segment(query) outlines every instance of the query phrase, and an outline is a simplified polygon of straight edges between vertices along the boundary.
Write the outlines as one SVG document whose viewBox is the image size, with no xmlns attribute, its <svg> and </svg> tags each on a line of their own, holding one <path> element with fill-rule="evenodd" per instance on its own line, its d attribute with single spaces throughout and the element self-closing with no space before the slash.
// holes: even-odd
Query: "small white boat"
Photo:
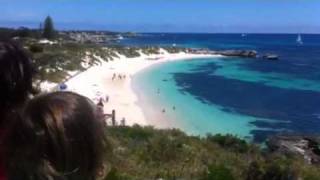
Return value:
<svg viewBox="0 0 320 180">
<path fill-rule="evenodd" d="M 302 45 L 303 43 L 301 35 L 299 34 L 296 41 L 298 44 Z"/>
<path fill-rule="evenodd" d="M 243 33 L 244 34 L 241 34 L 242 37 L 246 37 L 247 35 Z"/>
<path fill-rule="evenodd" d="M 262 57 L 263 59 L 272 60 L 278 60 L 279 58 L 279 56 L 275 54 L 267 54 Z"/>
<path fill-rule="evenodd" d="M 123 36 L 119 35 L 117 35 L 117 39 L 119 40 L 123 40 L 125 38 Z"/>
</svg>

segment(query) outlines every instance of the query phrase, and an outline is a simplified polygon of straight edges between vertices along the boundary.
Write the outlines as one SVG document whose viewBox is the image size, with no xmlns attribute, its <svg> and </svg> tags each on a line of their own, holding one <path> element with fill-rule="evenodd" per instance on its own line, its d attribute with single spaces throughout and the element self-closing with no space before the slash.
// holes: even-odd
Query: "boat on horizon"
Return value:
<svg viewBox="0 0 320 180">
<path fill-rule="evenodd" d="M 300 34 L 299 33 L 296 41 L 299 45 L 302 45 L 303 43 L 302 38 Z"/>
<path fill-rule="evenodd" d="M 279 56 L 275 54 L 267 54 L 261 57 L 264 59 L 271 60 L 278 60 L 279 58 Z"/>
</svg>

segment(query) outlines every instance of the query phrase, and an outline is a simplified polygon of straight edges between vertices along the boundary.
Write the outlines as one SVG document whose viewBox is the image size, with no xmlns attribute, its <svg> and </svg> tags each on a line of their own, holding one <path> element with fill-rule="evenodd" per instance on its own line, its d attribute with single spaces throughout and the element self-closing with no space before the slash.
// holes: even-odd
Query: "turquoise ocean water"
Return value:
<svg viewBox="0 0 320 180">
<path fill-rule="evenodd" d="M 224 58 L 205 58 L 170 62 L 157 65 L 149 68 L 139 73 L 134 76 L 134 88 L 139 97 L 140 104 L 144 109 L 146 115 L 151 124 L 160 124 L 160 127 L 174 127 L 182 129 L 189 134 L 200 135 L 220 133 L 224 134 L 228 133 L 259 142 L 264 141 L 268 136 L 279 133 L 320 134 L 320 38 L 316 35 L 310 35 L 303 46 L 297 46 L 294 41 L 295 35 L 257 35 L 249 39 L 243 40 L 240 35 L 232 37 L 227 36 L 223 38 L 218 35 L 208 35 L 214 43 L 209 43 L 201 36 L 197 35 L 180 37 L 178 34 L 171 42 L 168 36 L 166 42 L 162 42 L 160 37 L 155 41 L 143 39 L 140 44 L 179 42 L 181 46 L 192 47 L 206 47 L 212 49 L 239 49 L 249 47 L 261 53 L 273 52 L 280 55 L 280 60 L 275 62 L 258 59 Z M 137 44 L 138 40 L 133 40 L 133 44 Z"/>
</svg>

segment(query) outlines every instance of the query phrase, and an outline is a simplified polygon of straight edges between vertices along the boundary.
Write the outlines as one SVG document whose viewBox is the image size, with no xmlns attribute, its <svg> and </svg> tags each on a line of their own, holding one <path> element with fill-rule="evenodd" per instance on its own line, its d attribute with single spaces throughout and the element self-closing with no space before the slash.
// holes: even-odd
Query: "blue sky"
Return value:
<svg viewBox="0 0 320 180">
<path fill-rule="evenodd" d="M 298 32 L 303 33 L 320 33 L 320 0 L 0 0 L 1 6 L 0 26 L 31 26 L 35 27 L 48 15 L 52 16 L 58 29 L 97 29 L 121 31 L 150 32 L 254 32 L 262 33 L 267 32 L 294 33 Z"/>
</svg>

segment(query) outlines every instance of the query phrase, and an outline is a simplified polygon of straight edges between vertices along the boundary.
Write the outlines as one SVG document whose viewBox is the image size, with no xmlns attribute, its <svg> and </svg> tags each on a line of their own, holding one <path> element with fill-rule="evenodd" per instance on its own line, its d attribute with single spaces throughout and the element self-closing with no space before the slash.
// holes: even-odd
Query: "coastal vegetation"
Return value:
<svg viewBox="0 0 320 180">
<path fill-rule="evenodd" d="M 0 28 L 0 40 L 13 40 L 18 42 L 24 46 L 26 50 L 30 53 L 37 72 L 35 86 L 39 87 L 42 82 L 60 83 L 71 77 L 75 74 L 85 70 L 93 65 L 98 65 L 105 61 L 110 61 L 120 56 L 124 56 L 128 58 L 132 58 L 139 57 L 143 54 L 147 55 L 154 54 L 160 54 L 160 47 L 153 46 L 139 47 L 129 47 L 120 45 L 113 42 L 120 37 L 133 37 L 137 34 L 131 32 L 121 33 L 105 31 L 59 31 L 55 30 L 53 19 L 49 15 L 40 25 L 39 29 L 33 29 L 22 27 L 16 29 L 8 28 Z M 170 47 L 162 47 L 170 53 L 186 52 L 186 48 Z"/>
<path fill-rule="evenodd" d="M 155 54 L 161 55 L 160 48 L 156 46 L 134 47 L 129 47 L 116 44 L 100 44 L 88 42 L 80 43 L 70 39 L 69 37 L 64 34 L 60 34 L 54 30 L 52 20 L 49 16 L 46 20 L 43 32 L 39 30 L 24 28 L 23 27 L 16 29 L 8 29 L 4 28 L 0 29 L 0 39 L 13 39 L 23 45 L 27 51 L 31 54 L 36 70 L 36 87 L 42 82 L 45 81 L 53 83 L 60 83 L 72 76 L 75 72 L 80 72 L 85 70 L 93 65 L 98 65 L 105 61 L 111 61 L 116 58 L 119 58 L 120 55 L 129 58 L 134 58 L 139 57 L 143 54 L 148 55 Z M 186 48 L 170 47 L 160 47 L 171 53 L 186 52 Z M 127 34 L 131 35 L 133 34 L 125 33 Z"/>
<path fill-rule="evenodd" d="M 86 46 L 73 43 L 67 43 L 65 44 L 42 45 L 40 44 L 30 44 L 27 46 L 28 50 L 32 53 L 34 63 L 37 68 L 37 79 L 41 81 L 48 81 L 52 82 L 57 83 L 62 81 L 70 75 L 69 72 L 78 71 L 82 71 L 86 68 L 94 64 L 98 64 L 99 62 L 98 56 L 108 61 L 108 54 L 100 48 L 96 48 L 93 46 Z"/>
<path fill-rule="evenodd" d="M 295 179 L 316 180 L 320 178 L 320 167 L 308 164 L 301 158 L 295 156 L 272 153 L 262 149 L 257 145 L 249 143 L 232 135 L 208 135 L 205 137 L 193 136 L 189 136 L 177 129 L 172 129 L 158 130 L 151 127 L 143 127 L 136 125 L 132 127 L 107 127 L 106 133 L 110 149 L 107 153 L 106 163 L 108 171 L 106 180 L 125 179 L 184 179 L 215 180 L 287 180 Z"/>
<path fill-rule="evenodd" d="M 160 47 L 128 47 L 117 45 L 104 46 L 95 44 L 81 44 L 69 42 L 59 42 L 51 44 L 42 44 L 36 41 L 31 40 L 27 40 L 23 42 L 23 43 L 26 48 L 32 55 L 34 63 L 38 73 L 36 78 L 39 82 L 46 81 L 57 83 L 61 82 L 72 75 L 69 72 L 82 71 L 93 65 L 98 65 L 105 61 L 111 61 L 115 58 L 119 58 L 119 54 L 120 55 L 130 58 L 140 57 L 142 53 L 146 55 L 155 54 L 160 54 Z M 173 53 L 184 51 L 184 49 L 180 48 L 163 47 L 167 50 Z"/>
</svg>

